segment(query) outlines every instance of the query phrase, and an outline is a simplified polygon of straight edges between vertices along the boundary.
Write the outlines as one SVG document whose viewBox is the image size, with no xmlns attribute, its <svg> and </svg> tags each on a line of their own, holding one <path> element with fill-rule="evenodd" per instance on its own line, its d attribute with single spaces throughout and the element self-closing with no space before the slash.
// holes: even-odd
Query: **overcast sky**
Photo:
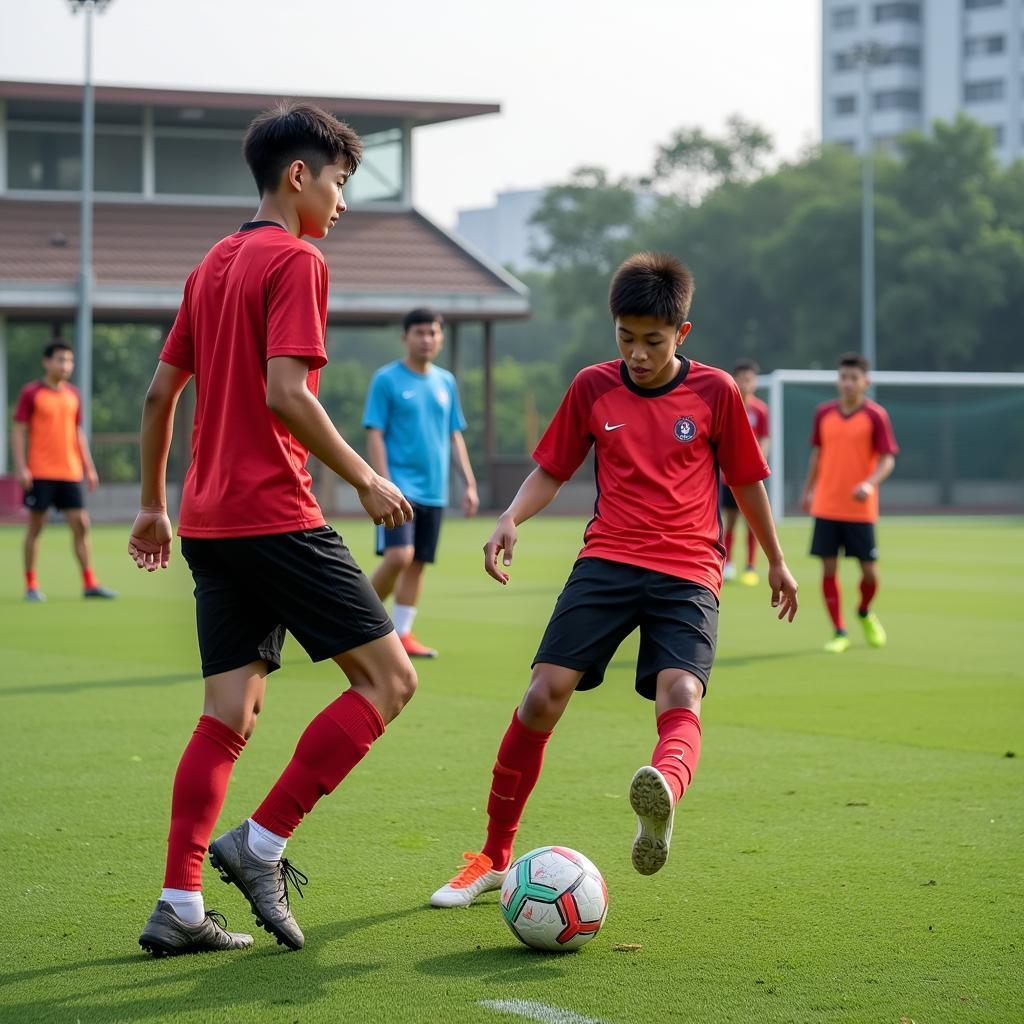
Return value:
<svg viewBox="0 0 1024 1024">
<path fill-rule="evenodd" d="M 354 3 L 282 2 L 278 0 L 114 0 L 96 22 L 95 78 L 98 83 L 281 93 L 497 101 L 503 113 L 417 131 L 415 200 L 420 209 L 452 226 L 458 209 L 489 204 L 497 191 L 558 183 L 581 164 L 598 164 L 619 175 L 647 170 L 656 144 L 682 124 L 716 130 L 735 111 L 769 129 L 782 155 L 791 157 L 820 134 L 820 2 L 810 0 L 526 0 L 504 4 L 475 0 L 365 0 Z M 81 18 L 71 16 L 66 0 L 0 0 L 0 79 L 79 81 L 83 71 Z"/>
</svg>

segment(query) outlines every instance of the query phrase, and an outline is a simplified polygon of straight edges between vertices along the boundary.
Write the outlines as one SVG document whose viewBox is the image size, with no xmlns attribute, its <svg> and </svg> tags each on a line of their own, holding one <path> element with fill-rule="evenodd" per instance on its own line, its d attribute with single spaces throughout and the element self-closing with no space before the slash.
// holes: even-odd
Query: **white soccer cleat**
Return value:
<svg viewBox="0 0 1024 1024">
<path fill-rule="evenodd" d="M 732 581 L 736 579 L 737 574 L 735 566 L 730 562 L 726 562 L 723 569 L 723 581 Z"/>
<path fill-rule="evenodd" d="M 630 785 L 629 798 L 631 806 L 638 817 L 638 831 L 633 844 L 631 858 L 634 868 L 643 875 L 652 875 L 661 869 L 667 861 L 673 828 L 675 804 L 671 789 L 661 772 L 650 765 L 637 770 Z"/>
<path fill-rule="evenodd" d="M 481 853 L 466 852 L 462 855 L 467 862 L 466 866 L 449 881 L 432 895 L 430 902 L 432 906 L 441 908 L 462 907 L 469 906 L 477 896 L 483 893 L 500 889 L 508 873 L 508 869 L 501 871 L 492 870 L 493 864 L 490 858 Z"/>
</svg>

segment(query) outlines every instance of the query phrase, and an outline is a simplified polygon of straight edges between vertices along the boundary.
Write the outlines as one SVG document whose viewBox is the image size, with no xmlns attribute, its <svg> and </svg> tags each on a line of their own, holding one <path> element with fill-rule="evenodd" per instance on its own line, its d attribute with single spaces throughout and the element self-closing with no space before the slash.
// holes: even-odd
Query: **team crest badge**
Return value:
<svg viewBox="0 0 1024 1024">
<path fill-rule="evenodd" d="M 693 441 L 697 435 L 697 430 L 696 425 L 692 418 L 688 417 L 682 417 L 676 420 L 674 428 L 674 435 L 678 441 L 687 443 Z"/>
<path fill-rule="evenodd" d="M 442 407 L 446 407 L 449 400 L 448 390 L 438 387 L 435 392 L 435 397 Z"/>
</svg>

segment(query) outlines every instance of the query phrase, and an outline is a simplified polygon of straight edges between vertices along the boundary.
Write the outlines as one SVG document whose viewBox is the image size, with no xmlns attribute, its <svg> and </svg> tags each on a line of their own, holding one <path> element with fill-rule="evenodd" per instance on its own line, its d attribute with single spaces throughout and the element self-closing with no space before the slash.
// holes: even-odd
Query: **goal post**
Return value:
<svg viewBox="0 0 1024 1024">
<path fill-rule="evenodd" d="M 1024 373 L 984 373 L 876 371 L 870 374 L 875 400 L 887 408 L 901 449 L 894 475 L 881 490 L 882 508 L 888 514 L 1024 514 Z M 836 370 L 782 370 L 759 376 L 757 389 L 768 402 L 770 414 L 769 495 L 776 518 L 800 513 L 799 500 L 806 471 L 814 408 L 835 397 Z"/>
</svg>

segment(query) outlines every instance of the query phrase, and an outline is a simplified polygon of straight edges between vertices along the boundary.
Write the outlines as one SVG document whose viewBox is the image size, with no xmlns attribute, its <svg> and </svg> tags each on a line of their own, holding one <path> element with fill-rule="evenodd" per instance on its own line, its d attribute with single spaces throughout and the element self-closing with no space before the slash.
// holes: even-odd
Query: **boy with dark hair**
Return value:
<svg viewBox="0 0 1024 1024">
<path fill-rule="evenodd" d="M 166 511 L 165 474 L 174 410 L 183 387 L 194 376 L 197 395 L 191 460 L 182 495 L 179 529 L 182 551 L 195 579 L 199 643 L 205 680 L 205 708 L 175 773 L 164 890 L 138 941 L 155 956 L 248 947 L 252 936 L 228 932 L 203 906 L 201 868 L 208 843 L 212 865 L 247 898 L 259 924 L 292 950 L 305 942 L 289 906 L 289 885 L 305 884 L 306 878 L 282 857 L 287 839 L 320 797 L 331 792 L 357 764 L 414 693 L 417 678 L 382 605 L 337 534 L 324 521 L 305 466 L 309 451 L 355 488 L 366 513 L 377 524 L 393 528 L 410 519 L 411 507 L 395 486 L 374 472 L 344 441 L 317 400 L 319 369 L 326 363 L 327 269 L 320 251 L 300 236 L 324 237 L 346 210 L 341 189 L 358 165 L 363 146 L 352 128 L 315 107 L 284 103 L 252 122 L 243 149 L 261 192 L 257 217 L 214 246 L 187 280 L 181 307 L 146 398 L 141 432 L 142 500 L 128 549 L 137 566 L 153 571 L 168 564 L 173 531 Z M 267 676 L 279 667 L 286 628 L 315 661 L 334 659 L 352 685 L 306 727 L 288 766 L 250 818 L 209 845 L 232 770 L 262 709 Z"/>
<path fill-rule="evenodd" d="M 814 418 L 808 471 L 801 506 L 815 519 L 810 553 L 821 558 L 823 569 L 822 587 L 825 602 L 835 633 L 823 648 L 830 653 L 843 653 L 851 646 L 844 622 L 837 571 L 839 551 L 859 560 L 861 569 L 858 614 L 868 645 L 883 648 L 887 639 L 884 627 L 869 607 L 878 590 L 876 526 L 878 515 L 878 487 L 893 472 L 898 447 L 886 409 L 866 397 L 870 385 L 869 362 L 859 353 L 846 353 L 839 358 L 837 385 L 839 399 L 819 405 Z"/>
<path fill-rule="evenodd" d="M 24 543 L 25 599 L 31 602 L 45 602 L 46 597 L 39 587 L 37 565 L 39 540 L 52 506 L 63 513 L 72 533 L 74 550 L 82 572 L 83 597 L 107 599 L 116 597 L 115 592 L 100 585 L 92 566 L 89 536 L 89 517 L 85 507 L 83 479 L 89 491 L 96 489 L 98 479 L 86 435 L 81 426 L 81 405 L 79 393 L 69 382 L 74 369 L 73 349 L 59 338 L 45 346 L 42 356 L 44 379 L 28 383 L 22 390 L 13 416 L 12 443 L 15 474 L 24 491 L 24 503 L 30 517 Z"/>
<path fill-rule="evenodd" d="M 757 379 L 760 369 L 755 360 L 741 359 L 734 364 L 733 375 L 744 403 L 750 425 L 766 459 L 768 455 L 770 430 L 768 406 L 756 396 Z M 739 512 L 732 490 L 723 481 L 721 487 L 721 505 L 724 523 L 725 564 L 723 578 L 728 581 L 736 578 L 736 570 L 731 558 L 734 534 Z M 756 586 L 760 580 L 755 569 L 756 549 L 756 538 L 748 523 L 745 570 L 739 575 L 739 582 L 746 586 Z"/>
<path fill-rule="evenodd" d="M 420 643 L 411 631 L 421 593 L 425 567 L 435 561 L 444 509 L 448 503 L 448 473 L 452 455 L 464 483 L 463 512 L 471 517 L 479 507 L 476 484 L 463 435 L 467 423 L 462 412 L 456 380 L 450 372 L 433 365 L 444 344 L 443 317 L 432 309 L 416 308 L 403 317 L 402 340 L 406 356 L 381 368 L 374 374 L 366 400 L 364 416 L 370 462 L 378 473 L 392 480 L 409 499 L 414 511 L 414 520 L 393 530 L 377 527 L 377 554 L 384 557 L 370 580 L 382 601 L 394 591 L 395 601 L 391 618 L 409 657 L 436 657 L 437 651 Z"/>
<path fill-rule="evenodd" d="M 488 804 L 487 837 L 481 854 L 467 854 L 467 866 L 431 896 L 433 906 L 467 906 L 480 893 L 498 888 L 506 876 L 521 815 L 538 778 L 546 745 L 573 692 L 598 687 L 619 644 L 639 626 L 641 638 L 636 675 L 636 691 L 654 702 L 659 739 L 650 763 L 635 772 L 628 794 L 639 825 L 632 849 L 632 864 L 643 875 L 659 871 L 668 857 L 675 806 L 692 780 L 700 750 L 700 707 L 715 653 L 723 552 L 718 514 L 718 467 L 722 469 L 768 558 L 773 608 L 791 621 L 797 610 L 797 585 L 786 566 L 762 481 L 769 472 L 752 432 L 736 385 L 726 373 L 677 354 L 692 325 L 687 320 L 693 288 L 690 272 L 671 256 L 641 252 L 625 261 L 612 278 L 609 303 L 621 359 L 585 368 L 577 375 L 535 451 L 536 469 L 529 475 L 484 547 L 485 571 L 504 585 L 512 559 L 518 525 L 546 507 L 595 446 L 598 502 L 584 534 L 584 546 L 562 592 L 534 660 L 530 684 L 499 747 Z"/>
</svg>

